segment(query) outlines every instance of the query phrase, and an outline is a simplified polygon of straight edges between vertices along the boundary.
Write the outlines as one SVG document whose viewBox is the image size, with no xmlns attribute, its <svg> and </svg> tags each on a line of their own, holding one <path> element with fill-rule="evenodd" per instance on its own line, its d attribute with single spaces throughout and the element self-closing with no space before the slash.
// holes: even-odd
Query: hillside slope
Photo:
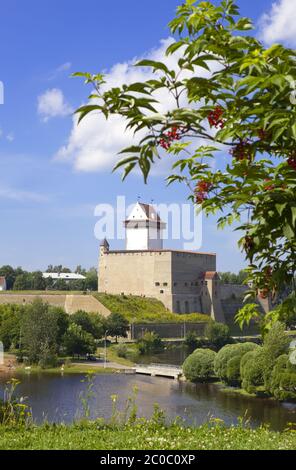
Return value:
<svg viewBox="0 0 296 470">
<path fill-rule="evenodd" d="M 107 309 L 114 313 L 122 313 L 131 323 L 168 322 L 206 322 L 210 320 L 210 316 L 197 313 L 189 314 L 188 315 L 182 314 L 182 315 L 170 313 L 158 299 L 134 296 L 114 295 L 101 293 L 93 294 Z"/>
</svg>

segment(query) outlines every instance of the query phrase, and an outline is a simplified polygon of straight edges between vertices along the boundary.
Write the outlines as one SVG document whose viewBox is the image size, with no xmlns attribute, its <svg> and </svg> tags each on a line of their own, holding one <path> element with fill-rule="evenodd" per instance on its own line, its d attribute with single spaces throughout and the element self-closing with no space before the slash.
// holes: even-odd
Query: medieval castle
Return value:
<svg viewBox="0 0 296 470">
<path fill-rule="evenodd" d="M 224 316 L 221 293 L 221 287 L 216 269 L 216 254 L 187 251 L 163 249 L 163 235 L 165 224 L 151 205 L 137 202 L 128 219 L 124 221 L 126 230 L 126 250 L 111 251 L 106 238 L 101 244 L 99 262 L 99 292 L 152 297 L 161 300 L 170 312 L 183 313 L 201 312 L 210 315 L 217 321 L 224 321 Z"/>
</svg>

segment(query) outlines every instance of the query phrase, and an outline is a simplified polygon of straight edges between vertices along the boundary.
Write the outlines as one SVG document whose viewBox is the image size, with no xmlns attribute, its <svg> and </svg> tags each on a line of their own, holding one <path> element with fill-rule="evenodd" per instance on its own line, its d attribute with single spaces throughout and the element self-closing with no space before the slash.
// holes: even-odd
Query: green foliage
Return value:
<svg viewBox="0 0 296 470">
<path fill-rule="evenodd" d="M 215 348 L 219 349 L 227 344 L 231 342 L 230 332 L 228 326 L 224 324 L 216 322 L 209 322 L 206 327 L 205 331 L 205 335 L 209 341 Z"/>
<path fill-rule="evenodd" d="M 249 342 L 245 342 L 247 343 L 229 344 L 223 347 L 217 354 L 214 365 L 215 370 L 215 374 L 224 382 L 230 385 L 238 385 L 241 379 L 240 374 L 240 360 L 248 351 L 252 351 L 258 348 L 256 344 Z M 233 359 L 239 357 L 239 361 Z"/>
<path fill-rule="evenodd" d="M 128 349 L 126 345 L 124 344 L 119 344 L 116 349 L 116 354 L 117 352 L 118 357 L 123 358 L 127 358 L 128 353 Z"/>
<path fill-rule="evenodd" d="M 237 274 L 229 272 L 220 272 L 219 275 L 220 279 L 223 284 L 230 284 L 239 285 L 243 285 L 245 280 L 247 279 L 247 274 L 245 270 L 242 270 Z"/>
<path fill-rule="evenodd" d="M 254 350 L 247 353 L 242 357 L 240 365 L 240 372 L 242 383 L 242 387 L 249 393 L 256 393 L 258 387 L 263 387 L 264 383 L 264 372 L 266 361 L 266 357 L 264 349 L 259 347 Z"/>
<path fill-rule="evenodd" d="M 235 322 L 239 324 L 240 328 L 243 329 L 244 325 L 245 325 L 249 326 L 252 320 L 253 321 L 258 321 L 256 322 L 262 321 L 262 316 L 263 316 L 260 310 L 260 306 L 257 304 L 251 303 L 247 303 L 249 304 L 244 305 L 237 313 L 235 317 Z"/>
<path fill-rule="evenodd" d="M 0 341 L 4 344 L 4 348 L 7 352 L 11 348 L 15 348 L 19 347 L 20 336 L 21 328 L 21 322 L 22 316 L 24 312 L 24 307 L 18 305 L 8 304 L 0 305 Z"/>
<path fill-rule="evenodd" d="M 272 327 L 265 337 L 263 346 L 265 353 L 264 379 L 264 382 L 266 391 L 270 392 L 271 384 L 271 376 L 273 368 L 275 364 L 276 359 L 280 356 L 287 353 L 289 349 L 290 341 L 289 336 L 285 333 L 285 329 L 284 325 L 277 321 Z"/>
<path fill-rule="evenodd" d="M 207 381 L 211 379 L 215 376 L 214 371 L 214 364 L 216 353 L 209 349 L 197 349 L 189 356 L 188 356 L 183 365 L 183 372 L 187 380 L 194 382 L 202 382 Z"/>
<path fill-rule="evenodd" d="M 272 316 L 282 323 L 284 323 L 287 328 L 291 328 L 295 329 L 296 327 L 296 294 L 294 291 L 289 297 L 282 302 L 272 313 Z"/>
<path fill-rule="evenodd" d="M 96 348 L 95 342 L 93 336 L 89 333 L 83 330 L 81 326 L 74 323 L 71 323 L 67 331 L 64 336 L 63 340 L 63 344 L 65 348 L 67 354 L 73 356 L 77 355 L 78 356 L 84 356 L 88 354 L 92 354 L 95 352 Z"/>
<path fill-rule="evenodd" d="M 149 323 L 154 322 L 158 323 L 176 322 L 180 323 L 187 322 L 206 322 L 210 321 L 210 317 L 208 315 L 198 314 L 176 314 L 170 313 L 160 301 L 153 298 L 149 298 L 129 295 L 130 296 L 122 295 L 116 295 L 100 293 L 97 293 L 93 296 L 98 299 L 102 304 L 112 312 L 119 312 L 125 316 L 129 321 L 131 323 Z"/>
<path fill-rule="evenodd" d="M 272 373 L 271 378 L 271 392 L 276 399 L 283 400 L 296 401 L 296 366 L 291 363 L 288 355 L 279 356 L 275 363 Z"/>
<path fill-rule="evenodd" d="M 88 104 L 77 110 L 79 121 L 92 112 L 101 113 L 107 118 L 117 114 L 125 119 L 127 127 L 140 137 L 134 145 L 121 151 L 123 158 L 114 168 L 124 167 L 124 178 L 138 166 L 146 182 L 154 162 L 168 154 L 178 157 L 168 177 L 168 183 L 181 182 L 191 189 L 190 199 L 201 206 L 207 214 L 222 214 L 217 223 L 220 228 L 236 223 L 243 232 L 240 245 L 249 264 L 248 274 L 254 285 L 253 295 L 259 292 L 263 297 L 292 282 L 295 276 L 296 256 L 296 210 L 295 197 L 296 181 L 295 174 L 296 108 L 291 98 L 296 75 L 296 52 L 277 43 L 267 48 L 257 39 L 247 32 L 253 28 L 251 20 L 240 16 L 238 7 L 231 1 L 222 1 L 217 5 L 214 1 L 200 2 L 188 0 L 177 9 L 176 17 L 170 23 L 171 33 L 177 39 L 167 48 L 167 55 L 174 58 L 177 66 L 172 69 L 162 62 L 144 60 L 135 65 L 148 69 L 153 76 L 146 81 L 126 84 L 106 90 L 104 75 L 100 74 L 79 73 L 94 89 Z M 159 109 L 165 109 L 158 90 L 170 93 L 175 101 L 175 107 L 160 114 Z M 213 165 L 211 159 L 220 160 L 221 143 L 230 150 L 226 164 Z M 196 148 L 194 143 L 201 141 L 205 144 Z M 208 73 L 201 77 L 199 67 Z"/>
<path fill-rule="evenodd" d="M 107 332 L 108 330 L 108 336 L 115 337 L 117 342 L 118 337 L 121 337 L 126 338 L 129 330 L 129 323 L 127 319 L 122 314 L 118 313 L 113 313 L 106 319 L 105 326 Z"/>
<path fill-rule="evenodd" d="M 185 346 L 190 350 L 188 351 L 193 351 L 198 348 L 202 346 L 201 345 L 203 342 L 204 341 L 200 339 L 195 332 L 191 331 L 189 331 L 186 335 L 185 341 L 184 342 Z"/>
<path fill-rule="evenodd" d="M 71 316 L 71 321 L 77 325 L 81 326 L 83 330 L 92 335 L 95 339 L 99 339 L 103 338 L 106 330 L 106 320 L 98 314 L 93 313 L 89 313 L 80 310 Z"/>
<path fill-rule="evenodd" d="M 87 271 L 78 266 L 76 272 L 85 276 L 86 280 L 77 280 L 69 282 L 69 283 L 62 279 L 55 281 L 52 278 L 44 279 L 41 271 L 29 272 L 25 271 L 21 268 L 14 269 L 12 266 L 2 266 L 0 269 L 0 276 L 5 276 L 8 290 L 23 291 L 36 291 L 53 290 L 51 289 L 62 291 L 84 291 L 88 290 L 93 291 L 97 291 L 98 283 L 98 277 L 96 268 L 91 268 Z M 57 266 L 50 265 L 46 272 L 67 273 L 71 272 L 71 270 L 61 265 Z"/>
<path fill-rule="evenodd" d="M 45 424 L 41 426 L 34 425 L 23 427 L 1 426 L 0 431 L 1 435 L 0 450 L 90 450 L 97 449 L 109 451 L 128 450 L 145 450 L 149 449 L 162 451 L 167 450 L 175 451 L 194 450 L 223 450 L 227 449 L 238 450 L 289 450 L 294 451 L 296 446 L 296 436 L 294 431 L 275 432 L 262 427 L 254 429 L 240 425 L 229 428 L 223 424 L 207 423 L 199 427 L 184 427 L 179 424 L 162 425 L 143 418 L 140 422 L 126 424 L 121 426 L 100 421 L 77 423 L 70 425 Z"/>
<path fill-rule="evenodd" d="M 263 389 L 269 394 L 274 394 L 273 375 L 273 371 L 279 357 L 287 353 L 289 349 L 290 340 L 288 336 L 286 335 L 284 325 L 280 323 L 275 323 L 266 335 L 264 339 L 263 347 L 258 349 L 251 353 L 246 354 L 242 359 L 241 364 L 241 370 L 242 386 L 247 392 L 254 393 Z"/>
<path fill-rule="evenodd" d="M 57 319 L 57 314 L 49 308 L 49 305 L 42 302 L 42 300 L 37 298 L 33 302 L 32 304 L 27 306 L 25 313 L 22 319 L 21 330 L 21 348 L 25 351 L 25 355 L 27 356 L 30 363 L 37 364 L 44 353 L 45 349 L 52 354 L 57 353 L 59 347 L 57 340 L 59 333 L 59 329 Z"/>
<path fill-rule="evenodd" d="M 164 349 L 164 345 L 159 335 L 154 332 L 152 332 L 146 331 L 143 336 L 138 342 L 137 344 L 140 354 L 148 354 L 160 352 Z"/>
</svg>

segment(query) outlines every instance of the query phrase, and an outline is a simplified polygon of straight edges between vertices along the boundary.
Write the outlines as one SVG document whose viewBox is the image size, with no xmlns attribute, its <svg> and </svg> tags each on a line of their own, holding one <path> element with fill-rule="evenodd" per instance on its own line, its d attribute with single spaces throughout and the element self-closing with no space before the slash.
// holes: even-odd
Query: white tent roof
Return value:
<svg viewBox="0 0 296 470">
<path fill-rule="evenodd" d="M 43 278 L 48 279 L 48 278 L 52 278 L 54 280 L 82 280 L 86 279 L 85 276 L 75 273 L 43 273 Z"/>
</svg>

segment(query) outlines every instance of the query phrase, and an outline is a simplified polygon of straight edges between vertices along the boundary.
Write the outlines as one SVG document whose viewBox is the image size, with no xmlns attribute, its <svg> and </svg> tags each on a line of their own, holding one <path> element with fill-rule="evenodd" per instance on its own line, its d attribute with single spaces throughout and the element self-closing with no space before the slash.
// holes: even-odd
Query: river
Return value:
<svg viewBox="0 0 296 470">
<path fill-rule="evenodd" d="M 250 419 L 251 426 L 256 427 L 263 423 L 270 425 L 271 429 L 282 430 L 286 428 L 289 423 L 296 423 L 296 405 L 290 404 L 282 404 L 272 400 L 246 397 L 234 393 L 222 391 L 216 384 L 201 384 L 195 385 L 157 377 L 117 374 L 100 374 L 94 377 L 94 397 L 90 400 L 91 418 L 103 417 L 109 419 L 112 413 L 112 404 L 111 395 L 118 395 L 118 407 L 122 410 L 128 397 L 132 395 L 133 389 L 137 386 L 138 392 L 136 401 L 139 416 L 151 416 L 155 402 L 165 411 L 167 417 L 172 419 L 178 416 L 185 420 L 186 424 L 199 425 L 207 421 L 212 417 L 221 419 L 228 425 L 237 424 L 239 417 L 246 417 Z M 43 373 L 23 376 L 22 381 L 17 390 L 17 395 L 25 398 L 25 402 L 31 406 L 34 420 L 39 424 L 46 419 L 51 422 L 62 422 L 69 423 L 76 419 L 82 417 L 82 407 L 80 397 L 81 392 L 86 390 L 86 384 L 81 381 L 85 378 L 81 375 L 56 375 Z M 3 375 L 0 379 L 0 397 L 2 397 L 6 379 Z"/>
</svg>

